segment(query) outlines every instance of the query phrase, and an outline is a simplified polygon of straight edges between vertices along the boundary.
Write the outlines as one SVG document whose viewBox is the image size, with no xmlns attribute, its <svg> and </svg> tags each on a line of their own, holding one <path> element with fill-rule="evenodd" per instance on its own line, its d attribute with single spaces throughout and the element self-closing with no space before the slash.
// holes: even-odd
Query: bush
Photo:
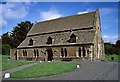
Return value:
<svg viewBox="0 0 120 82">
<path fill-rule="evenodd" d="M 10 53 L 10 45 L 6 44 L 3 44 L 2 47 L 2 54 L 5 55 L 9 55 Z"/>
</svg>

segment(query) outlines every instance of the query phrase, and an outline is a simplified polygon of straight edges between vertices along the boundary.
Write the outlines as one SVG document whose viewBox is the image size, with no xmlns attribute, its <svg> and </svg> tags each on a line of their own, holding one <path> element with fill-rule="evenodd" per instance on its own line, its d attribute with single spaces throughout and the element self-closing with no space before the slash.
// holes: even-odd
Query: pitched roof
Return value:
<svg viewBox="0 0 120 82">
<path fill-rule="evenodd" d="M 27 35 L 33 35 L 37 34 L 46 33 L 58 31 L 67 30 L 69 29 L 70 30 L 74 29 L 83 28 L 93 27 L 95 15 L 95 12 L 88 12 L 90 13 L 79 14 L 71 16 L 65 17 L 60 18 L 46 21 L 36 23 L 31 29 Z"/>
<path fill-rule="evenodd" d="M 94 41 L 95 30 L 80 30 L 78 31 L 74 31 L 74 33 L 78 38 L 76 43 L 69 43 L 66 41 L 70 38 L 68 37 L 72 34 L 69 32 L 62 33 L 64 32 L 61 33 L 51 34 L 52 35 L 48 34 L 44 35 L 36 36 L 27 37 L 18 47 L 18 48 L 33 47 L 38 47 L 51 46 L 66 45 L 81 44 L 93 43 L 94 42 L 93 39 Z M 46 43 L 47 41 L 47 37 L 49 37 L 49 36 L 53 37 L 51 38 L 55 40 L 53 42 L 51 45 L 47 45 Z M 29 41 L 32 37 L 33 41 L 34 41 L 33 46 L 29 46 L 28 43 L 29 45 Z M 62 38 L 63 40 L 64 41 L 61 40 Z M 60 36 L 57 36 L 58 35 Z"/>
</svg>

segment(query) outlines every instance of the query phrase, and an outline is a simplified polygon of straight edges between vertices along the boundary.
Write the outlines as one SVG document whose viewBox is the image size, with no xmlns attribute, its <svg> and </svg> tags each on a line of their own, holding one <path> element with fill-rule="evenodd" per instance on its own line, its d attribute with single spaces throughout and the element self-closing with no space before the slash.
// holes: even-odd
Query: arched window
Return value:
<svg viewBox="0 0 120 82">
<path fill-rule="evenodd" d="M 86 55 L 86 52 L 84 47 L 82 48 L 83 52 L 83 57 L 87 56 Z"/>
<path fill-rule="evenodd" d="M 25 51 L 23 49 L 23 56 L 25 56 Z"/>
<path fill-rule="evenodd" d="M 39 56 L 39 52 L 38 49 L 34 49 L 34 56 L 37 57 Z"/>
<path fill-rule="evenodd" d="M 36 50 L 37 54 L 37 58 L 39 56 L 39 52 L 37 48 Z"/>
<path fill-rule="evenodd" d="M 29 41 L 29 44 L 27 45 L 32 46 L 33 44 L 33 40 L 31 38 Z"/>
<path fill-rule="evenodd" d="M 52 44 L 52 38 L 49 36 L 47 40 L 46 44 Z"/>
<path fill-rule="evenodd" d="M 26 56 L 27 58 L 27 51 L 25 50 L 23 50 L 23 56 Z"/>
<path fill-rule="evenodd" d="M 75 43 L 76 41 L 76 35 L 72 34 L 70 37 L 70 38 L 67 42 L 71 43 Z"/>
<path fill-rule="evenodd" d="M 79 57 L 81 57 L 81 48 L 79 46 Z"/>
<path fill-rule="evenodd" d="M 65 57 L 67 57 L 67 49 L 65 47 L 64 51 L 65 53 Z"/>
<path fill-rule="evenodd" d="M 63 58 L 64 55 L 64 51 L 62 47 L 61 49 L 61 55 Z"/>
<path fill-rule="evenodd" d="M 34 48 L 34 57 L 36 57 L 36 50 Z"/>
<path fill-rule="evenodd" d="M 25 55 L 27 58 L 27 51 L 25 49 Z"/>
</svg>

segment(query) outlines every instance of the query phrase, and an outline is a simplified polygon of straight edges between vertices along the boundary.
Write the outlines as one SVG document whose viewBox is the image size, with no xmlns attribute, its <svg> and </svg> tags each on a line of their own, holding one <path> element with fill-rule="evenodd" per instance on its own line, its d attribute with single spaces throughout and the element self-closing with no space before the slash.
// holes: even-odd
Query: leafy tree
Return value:
<svg viewBox="0 0 120 82">
<path fill-rule="evenodd" d="M 10 48 L 10 44 L 9 46 L 10 41 L 10 37 L 8 32 L 6 33 L 1 36 L 2 38 L 2 54 L 5 55 L 9 54 Z"/>
<path fill-rule="evenodd" d="M 116 43 L 116 47 L 120 49 L 120 40 L 117 40 Z"/>
<path fill-rule="evenodd" d="M 110 51 L 112 50 L 112 46 L 111 43 L 104 43 L 105 49 L 105 54 L 109 54 L 113 52 Z"/>
<path fill-rule="evenodd" d="M 9 54 L 10 52 L 10 48 L 17 48 L 18 45 L 25 39 L 28 32 L 31 28 L 33 25 L 34 24 L 29 21 L 25 21 L 25 22 L 18 23 L 17 26 L 15 26 L 11 33 L 7 33 L 9 32 L 3 34 L 2 37 L 2 54 Z"/>
<path fill-rule="evenodd" d="M 114 51 L 114 54 L 119 55 L 120 55 L 120 49 L 116 48 Z"/>
<path fill-rule="evenodd" d="M 113 54 L 120 55 L 120 40 L 118 40 L 117 39 L 116 44 L 106 43 L 104 43 L 105 49 L 105 54 L 110 55 L 108 54 Z"/>
<path fill-rule="evenodd" d="M 11 34 L 10 39 L 11 40 L 10 45 L 12 48 L 17 48 L 17 45 L 18 47 L 20 43 L 25 39 L 28 32 L 31 28 L 33 25 L 34 24 L 29 21 L 24 21 L 26 22 L 22 22 L 18 24 L 16 25 L 18 26 L 15 26 Z"/>
<path fill-rule="evenodd" d="M 8 44 L 3 44 L 2 47 L 2 54 L 5 55 L 9 55 L 10 53 L 10 45 Z"/>
<path fill-rule="evenodd" d="M 6 34 L 5 32 L 2 36 L 2 44 L 9 44 L 10 42 L 10 37 L 8 31 Z"/>
</svg>

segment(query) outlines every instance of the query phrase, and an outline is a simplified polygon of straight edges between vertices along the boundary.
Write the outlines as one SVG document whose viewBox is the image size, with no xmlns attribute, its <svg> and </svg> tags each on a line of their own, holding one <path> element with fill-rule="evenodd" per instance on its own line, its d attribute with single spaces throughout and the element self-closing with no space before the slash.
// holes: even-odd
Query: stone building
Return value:
<svg viewBox="0 0 120 82">
<path fill-rule="evenodd" d="M 11 49 L 11 59 L 22 60 L 30 60 L 49 61 L 59 61 L 67 59 L 70 60 L 102 60 L 104 56 L 104 44 L 103 40 L 101 36 L 101 30 L 100 19 L 99 10 L 97 9 L 96 11 L 87 13 L 74 15 L 51 20 L 35 23 L 28 33 L 26 39 L 16 48 L 18 49 Z"/>
</svg>

